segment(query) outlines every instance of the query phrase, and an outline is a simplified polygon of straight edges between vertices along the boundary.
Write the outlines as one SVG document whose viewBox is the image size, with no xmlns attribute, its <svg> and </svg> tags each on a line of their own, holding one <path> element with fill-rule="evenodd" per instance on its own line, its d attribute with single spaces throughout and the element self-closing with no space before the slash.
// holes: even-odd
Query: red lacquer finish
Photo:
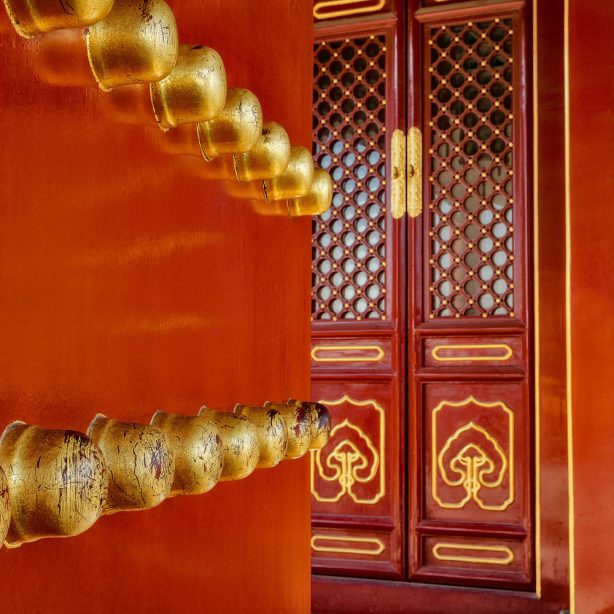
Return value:
<svg viewBox="0 0 614 614">
<path fill-rule="evenodd" d="M 532 401 L 529 393 L 530 323 L 526 294 L 531 256 L 526 242 L 531 210 L 527 197 L 526 101 L 527 83 L 525 17 L 521 2 L 469 4 L 419 10 L 416 17 L 422 26 L 422 120 L 416 122 L 424 131 L 424 213 L 415 222 L 414 345 L 418 357 L 423 346 L 431 349 L 429 358 L 414 365 L 414 407 L 408 407 L 413 422 L 409 445 L 415 450 L 410 512 L 414 535 L 410 534 L 412 577 L 471 585 L 498 585 L 528 589 L 533 583 L 532 527 L 531 430 Z M 515 360 L 508 365 L 492 359 L 496 352 Z M 463 357 L 463 346 L 474 360 L 448 360 Z M 507 537 L 497 530 L 505 525 Z"/>
<path fill-rule="evenodd" d="M 327 449 L 328 454 L 315 454 L 312 458 L 312 536 L 312 546 L 315 569 L 345 572 L 350 564 L 354 574 L 370 576 L 399 577 L 402 566 L 399 520 L 400 497 L 398 477 L 402 471 L 399 465 L 398 394 L 394 381 L 374 381 L 363 376 L 352 381 L 346 376 L 339 379 L 318 380 L 312 383 L 312 393 L 316 398 L 333 402 L 327 405 L 338 419 L 334 426 L 342 425 L 332 433 Z M 324 533 L 336 535 L 336 545 L 330 542 L 322 544 L 322 528 L 329 529 Z M 346 474 L 352 477 L 351 483 L 333 478 L 347 466 Z M 354 530 L 352 542 L 343 541 L 344 529 Z"/>
<path fill-rule="evenodd" d="M 315 161 L 330 173 L 335 184 L 332 210 L 314 222 L 312 358 L 312 397 L 328 401 L 334 423 L 330 443 L 312 458 L 312 545 L 313 567 L 317 573 L 351 574 L 356 576 L 402 578 L 405 566 L 403 536 L 404 417 L 403 406 L 405 305 L 403 276 L 404 226 L 392 220 L 389 198 L 390 156 L 390 136 L 395 127 L 402 127 L 404 100 L 396 95 L 404 83 L 403 71 L 404 59 L 403 23 L 395 14 L 385 13 L 369 17 L 359 16 L 348 22 L 318 23 L 314 51 L 314 127 Z"/>
<path fill-rule="evenodd" d="M 384 581 L 373 563 L 373 551 L 347 564 L 345 575 L 374 578 L 314 576 L 314 609 L 318 612 L 451 612 L 463 607 L 472 612 L 556 612 L 569 606 L 568 583 L 566 420 L 565 393 L 564 207 L 562 143 L 563 133 L 563 18 L 553 2 L 515 1 L 409 2 L 407 9 L 407 83 L 399 92 L 407 107 L 407 125 L 423 128 L 424 213 L 408 225 L 407 263 L 397 251 L 391 256 L 406 270 L 408 346 L 407 404 L 398 425 L 407 433 L 400 452 L 408 472 L 399 485 L 406 498 L 408 522 L 400 527 L 405 537 L 403 582 Z M 383 341 L 378 331 L 356 338 L 345 323 L 337 324 L 336 337 L 322 338 L 324 325 L 316 324 L 313 344 L 348 345 L 348 350 L 330 349 L 331 357 L 349 357 L 354 370 L 344 375 L 347 388 L 365 385 L 373 396 L 394 362 L 377 358 L 372 346 Z M 332 362 L 312 361 L 312 373 L 318 387 L 339 386 L 343 367 Z M 316 570 L 342 575 L 344 566 L 320 551 Z M 360 523 L 344 527 L 342 518 L 334 518 L 337 534 L 362 537 Z M 323 519 L 319 531 L 332 531 L 333 518 Z M 377 537 L 378 526 L 371 522 L 372 537 Z M 456 287 L 445 289 L 446 275 Z M 457 126 L 465 131 L 460 138 L 453 133 Z M 349 33 L 355 26 L 350 20 L 344 25 Z M 460 474 L 474 477 L 460 484 Z M 472 192 L 480 197 L 478 203 L 471 203 Z M 465 186 L 456 195 L 454 184 Z M 482 287 L 470 284 L 471 275 Z M 492 265 L 492 273 L 480 268 Z"/>
<path fill-rule="evenodd" d="M 207 180 L 205 163 L 197 157 L 172 154 L 168 136 L 159 131 L 149 110 L 146 121 L 135 113 L 129 89 L 112 96 L 99 91 L 94 83 L 75 85 L 68 65 L 47 50 L 49 39 L 22 40 L 12 29 L 3 9 L 0 18 L 0 51 L 5 63 L 0 79 L 0 130 L 3 140 L 0 156 L 0 339 L 0 427 L 17 418 L 49 427 L 84 430 L 98 411 L 115 418 L 148 422 L 156 409 L 195 415 L 203 402 L 213 408 L 309 395 L 309 221 L 259 215 L 249 201 L 231 197 L 221 180 Z M 242 482 L 220 484 L 205 496 L 175 498 L 150 511 L 104 517 L 88 532 L 73 539 L 43 541 L 0 552 L 0 609 L 5 612 L 199 612 L 309 612 L 309 511 L 308 458 L 258 472 Z M 181 41 L 212 46 L 223 56 L 230 86 L 248 87 L 260 98 L 266 119 L 283 123 L 295 144 L 310 145 L 311 7 L 306 2 L 274 0 L 234 3 L 215 0 L 173 2 Z"/>
<path fill-rule="evenodd" d="M 610 612 L 614 607 L 612 580 L 614 573 L 614 533 L 612 529 L 614 502 L 611 474 L 614 431 L 611 384 L 614 379 L 614 362 L 611 354 L 614 341 L 614 318 L 612 314 L 614 265 L 610 255 L 613 243 L 614 223 L 608 203 L 608 196 L 614 188 L 614 179 L 605 162 L 598 159 L 598 152 L 609 152 L 614 144 L 614 87 L 609 60 L 614 52 L 611 32 L 614 25 L 614 5 L 606 0 L 587 3 L 580 0 L 570 0 L 568 18 L 568 108 L 569 196 L 570 322 L 570 350 L 573 474 L 572 494 L 573 500 L 575 558 L 575 612 Z"/>
<path fill-rule="evenodd" d="M 564 17 L 559 0 L 538 0 L 533 7 L 533 57 L 534 101 L 533 110 L 534 152 L 533 165 L 535 204 L 534 238 L 535 270 L 535 356 L 536 440 L 537 444 L 536 477 L 540 480 L 536 485 L 536 563 L 539 567 L 542 599 L 568 608 L 569 602 L 568 477 L 565 334 L 565 259 L 564 84 Z"/>
</svg>

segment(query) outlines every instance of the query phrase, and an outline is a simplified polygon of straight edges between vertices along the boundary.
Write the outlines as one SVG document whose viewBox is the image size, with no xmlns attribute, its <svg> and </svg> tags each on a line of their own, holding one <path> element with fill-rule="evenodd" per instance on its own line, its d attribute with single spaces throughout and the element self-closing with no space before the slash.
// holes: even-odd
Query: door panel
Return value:
<svg viewBox="0 0 614 614">
<path fill-rule="evenodd" d="M 524 293 L 526 264 L 523 255 L 527 209 L 524 148 L 526 124 L 523 22 L 521 12 L 493 11 L 489 6 L 472 10 L 472 18 L 448 16 L 444 10 L 418 12 L 418 18 L 423 24 L 423 70 L 425 191 L 428 205 L 421 230 L 424 249 L 422 300 L 423 320 L 440 323 L 470 318 L 481 318 L 483 325 L 492 324 L 492 317 L 500 325 L 508 326 L 527 319 Z"/>
<path fill-rule="evenodd" d="M 379 571 L 385 569 L 398 575 L 401 570 L 399 535 L 395 529 L 399 521 L 399 446 L 398 390 L 394 381 L 366 381 L 362 379 L 355 381 L 329 379 L 312 382 L 312 395 L 323 400 L 336 417 L 329 442 L 323 450 L 313 453 L 311 459 L 312 491 L 312 534 L 319 537 L 322 527 L 332 526 L 341 528 L 361 527 L 384 530 L 388 535 L 384 542 L 378 537 L 377 555 L 347 552 L 347 545 L 343 545 L 342 560 L 344 569 L 354 569 L 354 554 L 358 555 L 356 569 Z M 317 568 L 330 568 L 332 547 L 324 551 L 312 541 L 313 565 Z M 361 532 L 375 540 L 375 534 Z M 386 567 L 381 564 L 382 560 L 389 561 Z"/>
<path fill-rule="evenodd" d="M 416 526 L 418 537 L 414 577 L 436 577 L 438 572 L 454 581 L 484 581 L 515 586 L 530 581 L 532 564 L 530 511 L 531 497 L 527 478 L 530 468 L 525 452 L 530 446 L 530 434 L 526 409 L 528 403 L 522 383 L 489 383 L 475 381 L 460 383 L 442 382 L 425 384 L 423 388 L 423 508 L 421 519 Z"/>
<path fill-rule="evenodd" d="M 320 33 L 314 47 L 314 158 L 317 165 L 329 172 L 335 184 L 332 209 L 316 219 L 313 233 L 312 314 L 315 330 L 332 332 L 345 328 L 358 334 L 366 325 L 387 323 L 396 313 L 394 267 L 390 266 L 396 243 L 387 209 L 388 135 L 395 116 L 394 105 L 387 105 L 394 87 L 395 43 L 394 28 L 389 27 L 345 32 L 341 35 Z"/>
<path fill-rule="evenodd" d="M 420 546 L 424 563 L 419 571 L 423 579 L 448 578 L 457 582 L 461 581 L 465 585 L 479 585 L 486 579 L 499 585 L 517 586 L 527 582 L 530 572 L 530 543 L 502 538 L 467 538 L 444 535 L 423 535 L 421 539 Z"/>
<path fill-rule="evenodd" d="M 353 529 L 344 526 L 340 528 L 320 527 L 314 528 L 311 541 L 315 570 L 319 567 L 345 575 L 350 570 L 353 575 L 368 577 L 384 577 L 397 576 L 401 567 L 400 550 L 398 546 L 400 539 L 397 531 L 370 529 L 365 528 Z"/>
<path fill-rule="evenodd" d="M 358 337 L 354 336 L 350 338 L 319 338 L 312 343 L 311 356 L 311 369 L 315 376 L 318 372 L 347 371 L 349 367 L 356 374 L 372 374 L 376 368 L 378 373 L 393 374 L 395 353 L 392 339 L 388 337 Z"/>
<path fill-rule="evenodd" d="M 529 444 L 525 409 L 527 402 L 522 384 L 497 384 L 480 382 L 456 383 L 444 383 L 424 384 L 424 473 L 425 492 L 424 519 L 489 523 L 513 523 L 523 525 L 528 505 L 523 479 L 528 468 L 524 452 Z"/>
<path fill-rule="evenodd" d="M 520 336 L 487 336 L 483 335 L 478 337 L 474 336 L 441 336 L 422 339 L 422 359 L 418 366 L 433 373 L 450 371 L 481 372 L 485 374 L 504 373 L 518 373 L 521 368 L 521 360 L 524 349 L 522 344 L 523 340 Z"/>
</svg>

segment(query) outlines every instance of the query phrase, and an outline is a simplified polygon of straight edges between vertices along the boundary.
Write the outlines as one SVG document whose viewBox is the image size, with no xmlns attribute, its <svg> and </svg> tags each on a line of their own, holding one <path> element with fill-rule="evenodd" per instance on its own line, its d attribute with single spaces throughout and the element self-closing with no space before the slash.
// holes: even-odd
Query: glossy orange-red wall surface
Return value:
<svg viewBox="0 0 614 614">
<path fill-rule="evenodd" d="M 538 440 L 536 464 L 536 563 L 540 579 L 542 600 L 551 602 L 557 611 L 569 608 L 569 525 L 566 381 L 566 356 L 564 350 L 566 339 L 565 281 L 565 164 L 564 13 L 559 0 L 535 0 L 532 7 L 533 21 L 533 150 L 534 256 L 535 270 L 534 274 L 535 354 L 536 433 Z"/>
<path fill-rule="evenodd" d="M 573 489 L 575 585 L 575 611 L 579 614 L 611 612 L 614 608 L 614 490 L 612 479 L 614 424 L 612 401 L 614 329 L 614 261 L 611 256 L 614 243 L 614 219 L 609 197 L 614 190 L 614 179 L 607 157 L 614 146 L 614 85 L 611 60 L 614 55 L 614 4 L 608 0 L 569 0 L 568 30 L 569 34 L 569 185 L 570 253 L 571 397 L 573 449 Z"/>
<path fill-rule="evenodd" d="M 203 159 L 175 153 L 151 116 L 138 117 L 131 93 L 106 94 L 69 71 L 77 46 L 61 58 L 63 37 L 54 52 L 49 50 L 50 36 L 25 41 L 14 32 L 3 9 L 0 16 L 0 135 L 0 428 L 16 418 L 44 426 L 85 431 L 95 413 L 148 423 L 156 409 L 195 415 L 201 405 L 220 407 L 308 396 L 310 220 L 260 215 L 249 201 L 231 196 L 224 182 L 206 179 Z M 221 483 L 207 495 L 175 498 L 150 511 L 103 517 L 91 530 L 75 538 L 38 541 L 15 550 L 0 549 L 0 612 L 309 612 L 309 462 L 305 459 L 258 472 L 241 482 Z M 184 0 L 172 3 L 181 42 L 211 46 L 223 56 L 230 86 L 248 87 L 260 98 L 266 119 L 283 123 L 295 144 L 310 144 L 311 6 L 298 0 L 221 1 Z"/>
</svg>

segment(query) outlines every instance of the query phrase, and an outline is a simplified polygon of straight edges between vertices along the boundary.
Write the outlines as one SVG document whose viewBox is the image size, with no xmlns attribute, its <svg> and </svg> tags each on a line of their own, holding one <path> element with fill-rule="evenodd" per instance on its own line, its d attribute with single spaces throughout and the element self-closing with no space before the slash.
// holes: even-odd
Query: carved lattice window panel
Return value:
<svg viewBox="0 0 614 614">
<path fill-rule="evenodd" d="M 382 35 L 366 35 L 360 37 L 318 42 L 314 47 L 313 111 L 313 151 L 315 164 L 330 173 L 333 180 L 334 192 L 331 210 L 313 220 L 312 320 L 369 320 L 386 318 L 386 127 L 386 64 L 387 60 L 386 37 Z"/>
<path fill-rule="evenodd" d="M 513 37 L 512 20 L 494 18 L 489 20 L 427 27 L 427 93 L 429 200 L 428 225 L 430 318 L 447 317 L 515 317 L 514 283 L 513 172 L 514 102 Z"/>
</svg>

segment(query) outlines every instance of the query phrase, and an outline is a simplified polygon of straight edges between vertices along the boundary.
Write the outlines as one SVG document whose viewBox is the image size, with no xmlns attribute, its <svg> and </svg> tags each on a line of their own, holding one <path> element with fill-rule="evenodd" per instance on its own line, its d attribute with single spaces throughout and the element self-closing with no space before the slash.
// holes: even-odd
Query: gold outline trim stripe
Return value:
<svg viewBox="0 0 614 614">
<path fill-rule="evenodd" d="M 311 539 L 311 549 L 317 552 L 332 552 L 346 554 L 361 554 L 371 556 L 379 556 L 385 551 L 386 547 L 384 542 L 378 538 L 372 537 L 368 538 L 362 537 L 332 536 L 320 534 L 314 534 Z M 320 540 L 358 543 L 373 544 L 378 547 L 374 550 L 364 549 L 348 547 L 347 548 L 337 547 L 318 546 L 316 542 Z"/>
<path fill-rule="evenodd" d="M 385 354 L 383 348 L 378 345 L 319 345 L 312 348 L 311 353 L 311 358 L 317 362 L 379 362 L 384 358 Z M 353 351 L 351 350 L 361 351 L 367 351 L 372 350 L 376 352 L 376 356 L 360 357 L 317 357 L 320 352 L 343 351 Z"/>
<path fill-rule="evenodd" d="M 433 556 L 438 560 L 445 561 L 475 563 L 494 565 L 510 565 L 514 560 L 514 553 L 508 546 L 492 546 L 441 542 L 434 545 L 432 549 Z M 483 557 L 458 554 L 459 555 L 448 555 L 440 554 L 440 550 L 444 548 L 450 550 L 461 550 L 473 552 L 483 551 L 486 552 L 497 552 L 505 554 L 505 558 L 490 557 L 486 556 Z"/>
<path fill-rule="evenodd" d="M 565 138 L 564 143 L 565 183 L 565 304 L 566 320 L 565 324 L 566 340 L 566 397 L 568 474 L 569 554 L 570 610 L 571 614 L 575 614 L 576 610 L 575 579 L 575 519 L 574 494 L 573 419 L 572 404 L 573 400 L 572 389 L 571 290 L 571 215 L 570 172 L 571 165 L 570 152 L 570 84 L 569 29 L 569 0 L 564 0 L 564 108 Z"/>
<path fill-rule="evenodd" d="M 435 346 L 431 351 L 432 358 L 439 362 L 477 361 L 508 361 L 513 355 L 513 350 L 508 344 L 447 344 Z M 501 349 L 505 352 L 500 356 L 458 356 L 442 357 L 438 354 L 444 350 L 452 350 L 455 349 L 465 350 L 474 349 Z"/>
<path fill-rule="evenodd" d="M 375 0 L 323 0 L 314 4 L 313 13 L 313 18 L 321 20 L 347 16 L 357 15 L 379 11 L 385 7 L 385 0 L 380 0 L 374 5 L 368 6 Z M 326 11 L 322 14 L 321 10 L 330 7 L 340 7 L 352 4 L 357 5 L 362 5 L 367 4 L 367 6 L 360 6 L 353 8 L 346 9 L 340 8 L 338 10 Z"/>
</svg>

